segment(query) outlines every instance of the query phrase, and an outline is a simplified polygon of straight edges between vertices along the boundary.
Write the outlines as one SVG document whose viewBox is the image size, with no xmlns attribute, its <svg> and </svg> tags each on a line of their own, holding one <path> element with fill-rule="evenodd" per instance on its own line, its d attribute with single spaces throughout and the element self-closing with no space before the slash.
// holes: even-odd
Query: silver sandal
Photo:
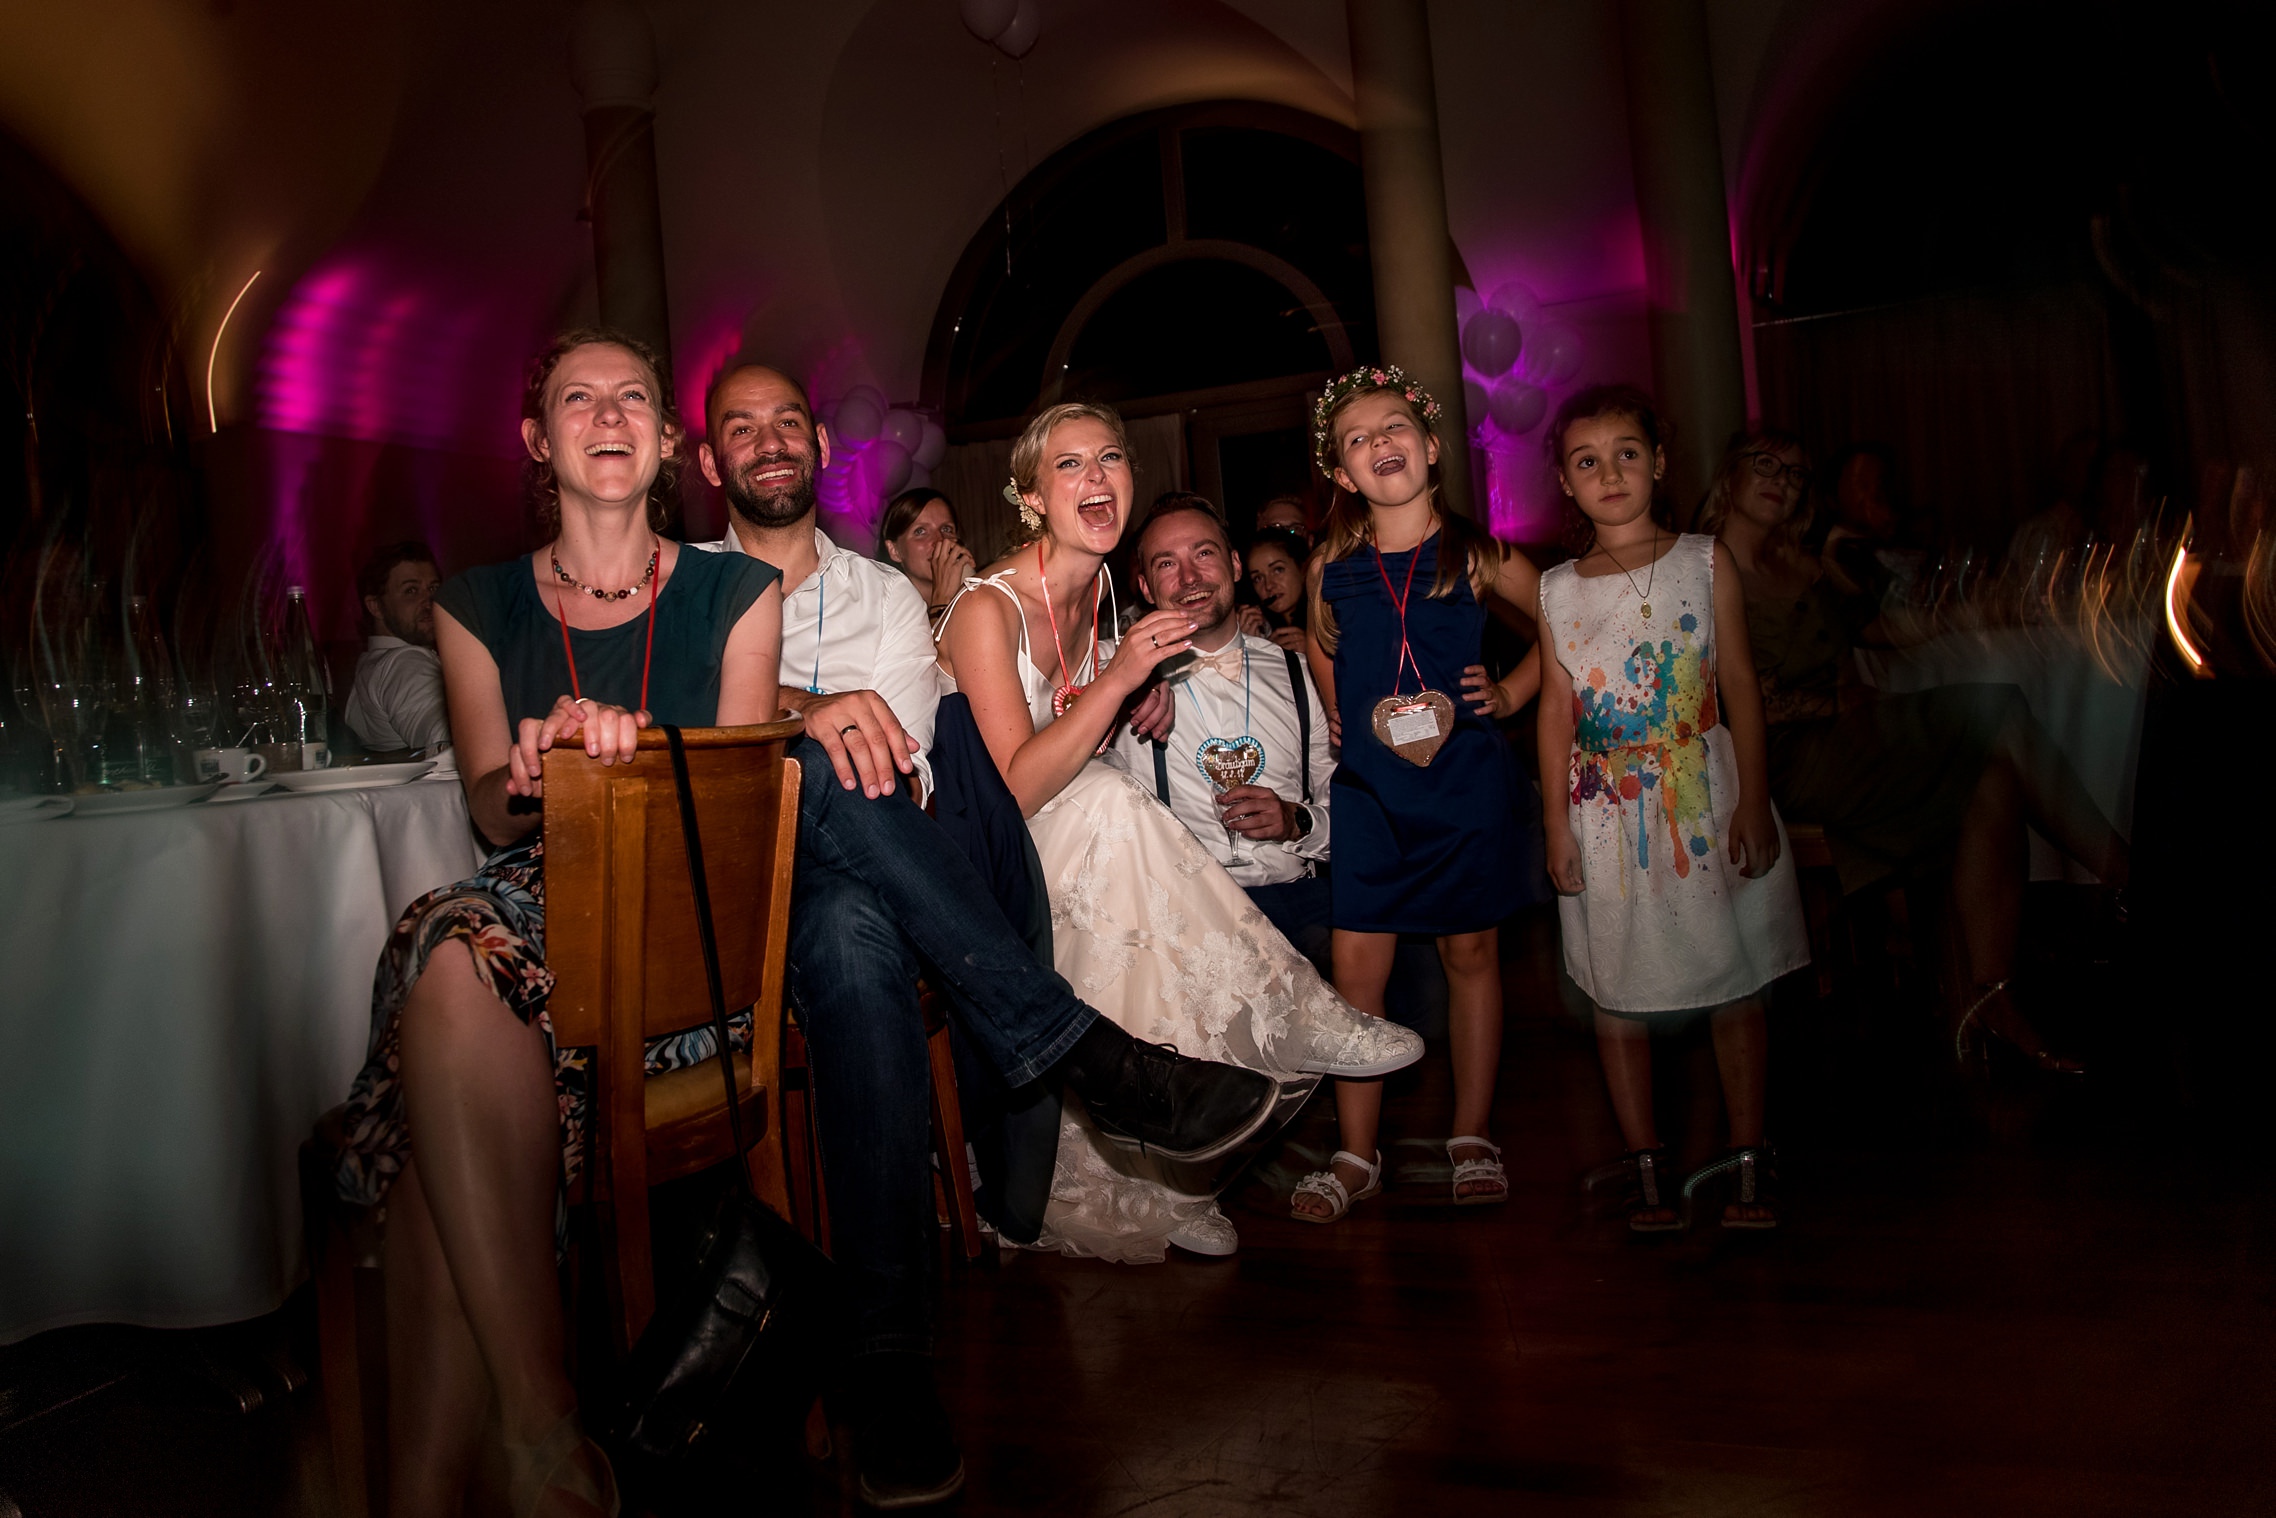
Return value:
<svg viewBox="0 0 2276 1518">
<path fill-rule="evenodd" d="M 1337 1221 L 1346 1215 L 1352 1206 L 1379 1193 L 1383 1183 L 1383 1164 L 1379 1148 L 1372 1163 L 1352 1152 L 1339 1150 L 1332 1157 L 1328 1168 L 1308 1174 L 1294 1186 L 1291 1198 L 1291 1216 L 1298 1221 L 1323 1224 Z M 1334 1171 L 1335 1162 L 1345 1162 L 1363 1171 L 1367 1180 L 1357 1192 L 1350 1191 Z M 1331 1210 L 1323 1215 L 1299 1211 L 1293 1206 L 1295 1198 L 1307 1194 L 1319 1196 L 1328 1202 Z"/>
<path fill-rule="evenodd" d="M 1505 1168 L 1501 1160 L 1502 1149 L 1481 1136 L 1465 1135 L 1451 1138 L 1445 1142 L 1448 1156 L 1453 1165 L 1453 1203 L 1457 1206 L 1495 1205 L 1507 1202 L 1509 1193 Z M 1459 1146 L 1482 1147 L 1490 1152 L 1490 1158 L 1462 1160 L 1454 1159 L 1454 1150 Z M 1463 1188 L 1467 1183 L 1488 1183 L 1498 1189 L 1465 1194 Z"/>
</svg>

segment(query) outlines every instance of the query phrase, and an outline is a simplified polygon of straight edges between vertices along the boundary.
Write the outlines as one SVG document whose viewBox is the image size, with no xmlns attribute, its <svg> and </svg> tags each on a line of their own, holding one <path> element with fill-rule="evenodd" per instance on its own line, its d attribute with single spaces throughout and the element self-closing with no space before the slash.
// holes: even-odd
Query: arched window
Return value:
<svg viewBox="0 0 2276 1518">
<path fill-rule="evenodd" d="M 923 400 L 940 411 L 960 455 L 989 444 L 987 467 L 1030 412 L 1064 398 L 1114 403 L 1142 430 L 1140 498 L 1182 484 L 1217 498 L 1242 527 L 1264 498 L 1307 485 L 1309 445 L 1304 399 L 1332 373 L 1375 356 L 1374 311 L 1356 133 L 1303 112 L 1251 103 L 1222 103 L 1153 112 L 1107 125 L 1052 156 L 1020 182 L 972 241 L 945 290 L 928 347 Z M 967 486 L 960 510 L 994 511 Z"/>
</svg>

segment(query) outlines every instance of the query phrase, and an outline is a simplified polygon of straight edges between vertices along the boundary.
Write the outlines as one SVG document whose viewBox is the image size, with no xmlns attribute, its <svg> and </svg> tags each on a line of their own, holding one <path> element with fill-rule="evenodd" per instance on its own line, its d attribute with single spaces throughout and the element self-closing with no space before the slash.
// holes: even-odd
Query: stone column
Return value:
<svg viewBox="0 0 2276 1518">
<path fill-rule="evenodd" d="M 1473 515 L 1468 434 L 1453 289 L 1453 264 L 1441 163 L 1432 53 L 1425 0 L 1346 0 L 1380 352 L 1384 361 L 1398 364 L 1427 387 L 1445 408 L 1439 425 L 1442 500 L 1452 510 Z"/>
<path fill-rule="evenodd" d="M 657 79 L 653 35 L 644 13 L 630 0 L 584 0 L 570 19 L 572 77 L 583 104 L 587 167 L 587 207 L 591 221 L 601 321 L 651 343 L 669 365 L 671 350 L 666 278 L 653 130 L 653 100 Z"/>
<path fill-rule="evenodd" d="M 1620 10 L 1633 171 L 1647 276 L 1647 312 L 1656 398 L 1678 428 L 1662 496 L 1688 522 L 1730 435 L 1746 424 L 1746 403 L 1728 210 L 1706 28 L 1699 0 L 1621 0 Z"/>
</svg>

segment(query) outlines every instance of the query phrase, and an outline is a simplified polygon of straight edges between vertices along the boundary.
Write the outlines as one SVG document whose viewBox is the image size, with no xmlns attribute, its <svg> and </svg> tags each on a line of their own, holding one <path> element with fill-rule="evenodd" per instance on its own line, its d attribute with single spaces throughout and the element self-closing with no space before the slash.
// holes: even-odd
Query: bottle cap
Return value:
<svg viewBox="0 0 2276 1518">
<path fill-rule="evenodd" d="M 305 587 L 298 585 L 287 585 L 286 591 L 288 598 L 302 598 L 306 595 Z"/>
</svg>

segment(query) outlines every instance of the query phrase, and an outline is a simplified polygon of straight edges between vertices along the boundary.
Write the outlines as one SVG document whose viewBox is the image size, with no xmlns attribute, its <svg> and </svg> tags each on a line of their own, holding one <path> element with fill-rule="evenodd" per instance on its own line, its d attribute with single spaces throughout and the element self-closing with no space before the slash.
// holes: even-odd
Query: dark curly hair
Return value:
<svg viewBox="0 0 2276 1518">
<path fill-rule="evenodd" d="M 677 411 L 669 370 L 652 346 L 627 333 L 600 325 L 563 332 L 531 362 L 523 391 L 521 416 L 543 425 L 546 390 L 553 372 L 568 354 L 584 346 L 613 345 L 631 354 L 648 371 L 665 437 L 674 443 L 675 452 L 664 457 L 647 496 L 647 518 L 652 529 L 661 533 L 672 523 L 679 503 L 681 460 L 675 447 L 686 435 Z M 559 534 L 560 518 L 558 486 L 550 461 L 527 457 L 523 470 L 523 495 L 543 535 L 549 539 Z"/>
<path fill-rule="evenodd" d="M 1662 416 L 1651 396 L 1637 385 L 1616 383 L 1588 386 L 1569 397 L 1559 408 L 1542 438 L 1552 472 L 1562 472 L 1565 433 L 1575 424 L 1608 416 L 1627 416 L 1634 420 L 1653 450 L 1663 448 L 1672 440 L 1674 429 Z M 1568 494 L 1564 501 L 1563 540 L 1575 556 L 1583 556 L 1595 547 L 1596 527 Z M 1663 528 L 1675 531 L 1670 505 L 1655 488 L 1650 507 L 1651 520 Z"/>
</svg>

